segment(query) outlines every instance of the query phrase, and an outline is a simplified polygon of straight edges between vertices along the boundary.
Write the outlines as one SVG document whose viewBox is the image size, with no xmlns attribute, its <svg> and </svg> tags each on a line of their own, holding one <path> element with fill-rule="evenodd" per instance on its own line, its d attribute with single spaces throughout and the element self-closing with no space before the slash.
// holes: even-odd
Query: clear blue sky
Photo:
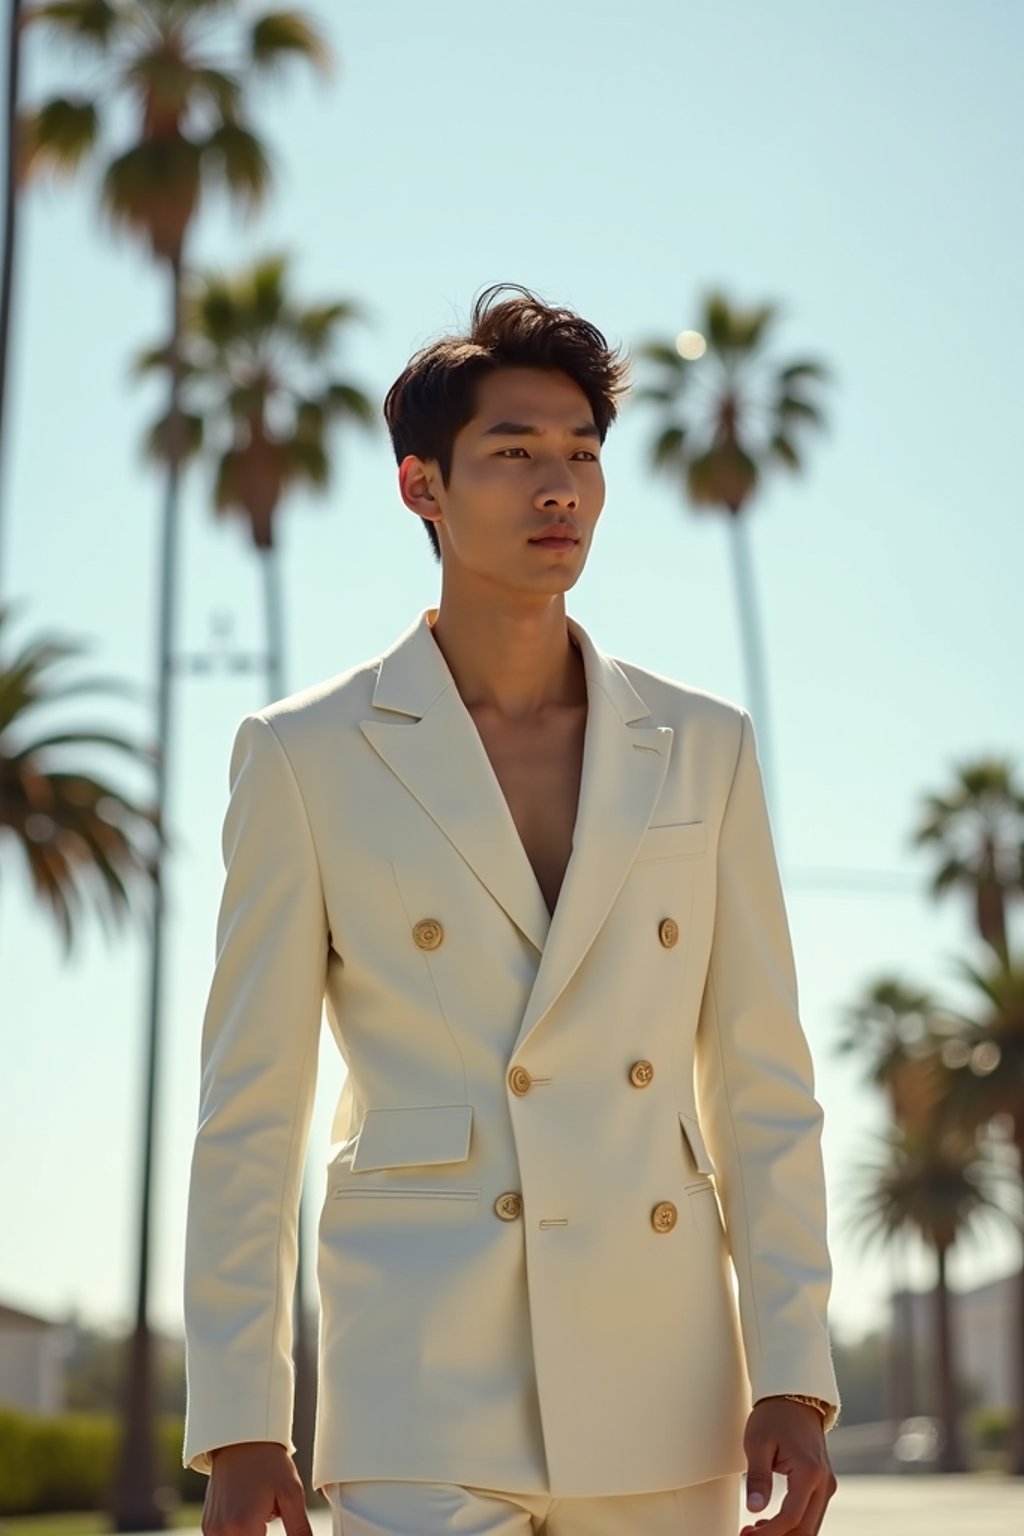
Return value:
<svg viewBox="0 0 1024 1536">
<path fill-rule="evenodd" d="M 835 370 L 827 434 L 806 437 L 806 474 L 767 480 L 750 525 L 767 654 L 780 852 L 807 1028 L 827 1116 L 837 1332 L 849 1337 L 879 1320 L 890 1267 L 843 1234 L 849 1168 L 884 1117 L 835 1047 L 841 1011 L 881 971 L 964 1000 L 951 957 L 979 955 L 966 908 L 926 899 L 927 863 L 907 845 L 923 794 L 947 787 L 954 764 L 987 752 L 1022 756 L 1020 582 L 1024 551 L 1018 449 L 1024 384 L 1022 8 L 1012 0 L 822 6 L 807 0 L 521 2 L 512 13 L 461 0 L 392 5 L 321 6 L 341 64 L 329 86 L 296 72 L 265 96 L 261 122 L 275 150 L 278 192 L 261 219 L 245 229 L 212 206 L 198 231 L 193 258 L 229 264 L 261 249 L 290 248 L 301 295 L 362 301 L 373 323 L 353 332 L 341 366 L 379 401 L 414 349 L 464 318 L 484 284 L 512 280 L 574 307 L 625 346 L 696 325 L 701 294 L 719 284 L 736 303 L 780 302 L 775 357 L 819 356 Z M 8 463 L 4 464 L 4 594 L 25 600 L 17 635 L 53 628 L 91 637 L 89 669 L 135 680 L 144 700 L 111 713 L 141 737 L 154 664 L 160 485 L 139 458 L 139 439 L 160 398 L 128 379 L 131 353 L 161 337 L 168 305 L 164 280 L 137 250 L 102 233 L 85 187 L 36 192 L 23 204 Z M 138 926 L 108 940 L 92 920 L 69 964 L 8 848 L 0 865 L 1 1299 L 57 1316 L 74 1305 L 95 1322 L 126 1322 L 132 1308 L 147 964 Z M 652 420 L 640 405 L 623 413 L 606 446 L 607 501 L 592 556 L 567 605 L 607 651 L 748 705 L 725 524 L 693 513 L 644 467 Z M 198 1090 L 199 1031 L 212 965 L 229 748 L 240 715 L 267 702 L 259 678 L 224 672 L 185 680 L 177 692 L 171 819 L 180 854 L 172 867 L 156 1194 L 154 1318 L 179 1326 L 184 1205 Z M 287 592 L 288 687 L 296 689 L 381 651 L 439 591 L 427 537 L 401 503 L 384 426 L 342 441 L 330 499 L 294 502 L 279 526 Z M 240 647 L 261 644 L 259 570 L 239 525 L 214 525 L 200 474 L 186 485 L 179 646 L 204 648 L 215 611 L 229 610 Z M 955 1262 L 959 1285 L 1009 1270 L 1018 1254 L 1010 1238 L 974 1245 Z M 312 1202 L 341 1074 L 325 1043 L 313 1135 Z M 822 887 L 813 870 L 892 871 L 888 894 Z M 25 99 L 73 74 L 29 43 Z M 95 721 L 100 708 L 79 700 L 73 718 Z"/>
</svg>

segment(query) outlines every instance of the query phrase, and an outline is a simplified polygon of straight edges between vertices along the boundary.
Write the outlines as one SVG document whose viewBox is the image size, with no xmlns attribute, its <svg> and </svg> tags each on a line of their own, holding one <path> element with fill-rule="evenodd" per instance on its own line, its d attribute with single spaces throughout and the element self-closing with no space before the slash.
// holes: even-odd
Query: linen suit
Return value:
<svg viewBox="0 0 1024 1536">
<path fill-rule="evenodd" d="M 551 917 L 476 727 L 429 627 L 438 610 L 427 608 L 384 654 L 242 718 L 234 740 L 222 845 L 226 872 L 202 1036 L 200 1101 L 187 1209 L 184 1302 L 188 1392 L 183 1463 L 209 1473 L 211 1447 L 247 1440 L 292 1442 L 292 1311 L 298 1203 L 314 1096 L 322 1009 L 348 1070 L 335 1114 L 318 1233 L 319 1389 L 312 1482 L 408 1478 L 573 1497 L 677 1488 L 744 1469 L 743 1426 L 753 1398 L 793 1390 L 839 1403 L 825 1318 L 831 1280 L 820 1142 L 822 1116 L 801 1021 L 792 949 L 750 717 L 736 704 L 604 654 L 577 620 L 566 621 L 584 662 L 588 704 L 574 849 Z"/>
</svg>

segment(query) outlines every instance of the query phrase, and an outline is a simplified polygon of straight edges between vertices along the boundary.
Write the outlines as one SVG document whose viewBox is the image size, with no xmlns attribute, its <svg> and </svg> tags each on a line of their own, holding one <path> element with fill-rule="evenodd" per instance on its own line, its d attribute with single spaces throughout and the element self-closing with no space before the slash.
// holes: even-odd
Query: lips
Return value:
<svg viewBox="0 0 1024 1536">
<path fill-rule="evenodd" d="M 537 535 L 531 537 L 530 542 L 538 542 L 551 539 L 556 540 L 570 540 L 574 542 L 579 542 L 579 534 L 572 528 L 566 525 L 555 525 L 544 530 Z"/>
</svg>

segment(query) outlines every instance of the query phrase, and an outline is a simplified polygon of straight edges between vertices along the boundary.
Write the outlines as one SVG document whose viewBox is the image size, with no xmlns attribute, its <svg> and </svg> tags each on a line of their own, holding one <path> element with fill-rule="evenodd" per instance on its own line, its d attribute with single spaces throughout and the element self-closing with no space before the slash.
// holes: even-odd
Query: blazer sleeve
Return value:
<svg viewBox="0 0 1024 1536">
<path fill-rule="evenodd" d="M 198 1121 L 190 1170 L 184 1260 L 184 1310 L 187 1397 L 182 1465 L 210 1474 L 212 1448 L 243 1441 L 274 1440 L 295 1451 L 291 1433 L 294 1392 L 292 1313 L 297 1261 L 298 1211 L 316 1081 L 329 934 L 315 847 L 298 782 L 273 724 L 258 715 L 247 715 L 236 730 L 230 763 L 230 794 L 221 837 L 225 879 L 217 923 L 215 964 L 203 1021 Z"/>
<path fill-rule="evenodd" d="M 720 830 L 714 934 L 699 1021 L 695 1062 L 700 1115 L 714 1166 L 730 1250 L 737 1277 L 740 1322 L 753 1399 L 790 1392 L 812 1395 L 832 1405 L 824 1427 L 831 1428 L 838 1416 L 840 1401 L 831 1355 L 826 1315 L 833 1276 L 826 1235 L 826 1197 L 821 1149 L 822 1109 L 814 1095 L 813 1062 L 800 1019 L 793 951 L 751 718 L 742 709 L 739 751 Z"/>
</svg>

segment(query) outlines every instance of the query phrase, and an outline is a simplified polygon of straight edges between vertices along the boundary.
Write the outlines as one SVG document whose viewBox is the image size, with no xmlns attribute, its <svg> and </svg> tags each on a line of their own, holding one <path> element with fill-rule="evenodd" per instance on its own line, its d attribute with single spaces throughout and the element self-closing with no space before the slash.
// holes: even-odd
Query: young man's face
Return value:
<svg viewBox="0 0 1024 1536">
<path fill-rule="evenodd" d="M 564 373 L 523 367 L 498 368 L 477 383 L 476 414 L 455 437 L 448 488 L 444 488 L 436 461 L 407 456 L 400 467 L 400 483 L 406 506 L 434 521 L 440 539 L 445 579 L 468 577 L 516 591 L 553 594 L 571 589 L 581 574 L 605 496 L 600 443 L 589 402 L 580 387 Z M 578 539 L 566 548 L 535 542 L 537 536 L 556 523 L 566 523 Z"/>
</svg>

